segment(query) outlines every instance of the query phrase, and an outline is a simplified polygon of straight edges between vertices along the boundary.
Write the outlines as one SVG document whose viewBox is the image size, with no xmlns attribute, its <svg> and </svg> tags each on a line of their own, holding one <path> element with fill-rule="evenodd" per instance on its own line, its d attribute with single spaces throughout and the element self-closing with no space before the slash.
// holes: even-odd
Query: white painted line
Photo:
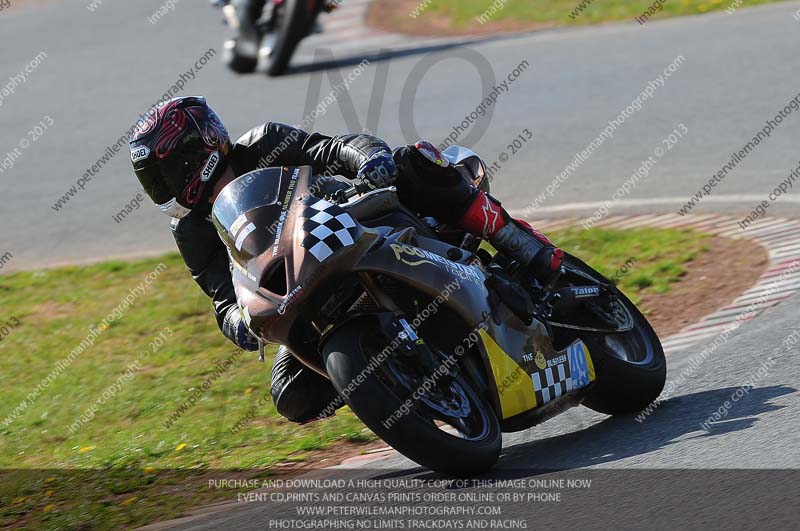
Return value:
<svg viewBox="0 0 800 531">
<path fill-rule="evenodd" d="M 596 209 L 605 205 L 605 201 L 593 201 L 591 202 L 576 202 L 536 208 L 529 212 L 525 212 L 525 208 L 512 211 L 512 215 L 527 216 L 549 213 L 571 212 L 584 209 Z M 634 207 L 664 205 L 683 205 L 688 200 L 688 196 L 621 200 L 616 202 L 614 206 L 625 207 Z M 721 194 L 702 198 L 701 203 L 727 204 L 732 203 L 759 203 L 764 200 L 764 194 Z M 800 204 L 800 197 L 787 196 L 780 198 L 782 203 Z M 690 212 L 686 217 L 694 215 Z"/>
</svg>

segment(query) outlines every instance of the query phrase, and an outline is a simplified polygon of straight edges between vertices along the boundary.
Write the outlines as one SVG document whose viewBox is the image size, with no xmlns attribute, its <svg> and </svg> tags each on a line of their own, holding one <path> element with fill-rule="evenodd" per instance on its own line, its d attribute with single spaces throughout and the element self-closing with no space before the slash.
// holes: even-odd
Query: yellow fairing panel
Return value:
<svg viewBox="0 0 800 531">
<path fill-rule="evenodd" d="M 506 419 L 537 407 L 537 402 L 532 380 L 524 368 L 506 354 L 503 350 L 485 330 L 481 329 L 479 333 L 489 357 L 494 377 L 498 387 L 502 417 Z"/>
</svg>

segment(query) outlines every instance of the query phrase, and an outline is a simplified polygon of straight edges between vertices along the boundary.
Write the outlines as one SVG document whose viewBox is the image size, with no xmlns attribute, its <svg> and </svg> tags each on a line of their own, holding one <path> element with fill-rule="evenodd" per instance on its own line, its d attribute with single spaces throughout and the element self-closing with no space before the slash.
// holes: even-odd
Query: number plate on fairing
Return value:
<svg viewBox="0 0 800 531">
<path fill-rule="evenodd" d="M 578 340 L 561 351 L 548 351 L 538 350 L 526 353 L 518 357 L 519 362 L 513 358 L 485 331 L 481 330 L 480 335 L 490 363 L 498 392 L 503 419 L 507 419 L 524 412 L 538 408 L 561 397 L 588 386 L 596 379 L 595 372 L 590 353 L 584 343 Z"/>
</svg>

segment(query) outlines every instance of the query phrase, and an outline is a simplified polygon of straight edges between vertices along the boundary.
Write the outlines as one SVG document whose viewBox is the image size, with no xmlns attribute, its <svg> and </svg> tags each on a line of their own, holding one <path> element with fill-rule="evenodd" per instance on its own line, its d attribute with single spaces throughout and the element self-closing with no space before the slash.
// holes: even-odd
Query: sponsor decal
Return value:
<svg viewBox="0 0 800 531">
<path fill-rule="evenodd" d="M 599 296 L 600 290 L 598 286 L 591 286 L 589 287 L 573 287 L 572 292 L 575 298 L 579 299 L 582 298 L 587 298 Z"/>
<path fill-rule="evenodd" d="M 491 200 L 487 197 L 484 198 L 484 203 L 481 208 L 484 217 L 483 232 L 484 238 L 488 238 L 496 233 L 498 220 L 500 217 L 500 212 L 496 210 Z"/>
<path fill-rule="evenodd" d="M 552 367 L 555 365 L 562 364 L 566 362 L 567 360 L 567 355 L 565 354 L 557 357 L 556 358 L 547 360 L 547 367 Z"/>
<path fill-rule="evenodd" d="M 534 361 L 535 363 L 538 368 L 543 370 L 549 366 L 549 364 L 545 358 L 543 352 L 539 351 L 535 353 Z"/>
<path fill-rule="evenodd" d="M 247 219 L 246 214 L 241 214 L 234 222 L 231 226 L 230 231 L 231 235 L 235 237 L 248 220 Z"/>
<path fill-rule="evenodd" d="M 140 146 L 131 148 L 131 159 L 133 163 L 146 159 L 150 154 L 150 149 L 146 146 Z"/>
<path fill-rule="evenodd" d="M 565 363 L 561 363 L 541 370 L 531 374 L 534 390 L 538 404 L 543 405 L 568 393 L 574 390 L 573 381 L 571 378 L 569 365 Z"/>
<path fill-rule="evenodd" d="M 277 310 L 278 314 L 284 315 L 287 307 L 299 297 L 302 293 L 303 289 L 301 285 L 298 285 L 286 296 L 279 306 Z"/>
<path fill-rule="evenodd" d="M 312 204 L 307 206 L 302 217 L 306 218 L 302 228 L 305 235 L 301 245 L 321 263 L 325 261 L 337 251 L 353 245 L 358 237 L 358 229 L 356 221 L 340 207 L 324 200 L 319 200 Z"/>
<path fill-rule="evenodd" d="M 551 353 L 545 356 L 542 352 L 537 352 L 534 360 L 537 370 L 530 374 L 537 402 L 540 406 L 589 385 L 595 379 L 594 370 L 588 352 L 582 342 L 578 341 L 567 348 L 567 352 L 563 354 Z M 530 359 L 531 354 L 526 354 L 524 358 Z"/>
<path fill-rule="evenodd" d="M 397 260 L 409 266 L 416 267 L 425 264 L 444 267 L 451 274 L 463 280 L 469 280 L 483 287 L 482 279 L 476 272 L 475 268 L 451 261 L 437 254 L 406 244 L 391 244 L 390 247 L 394 252 Z"/>
<path fill-rule="evenodd" d="M 258 282 L 257 281 L 256 277 L 246 269 L 243 265 L 239 263 L 231 256 L 229 251 L 230 263 L 249 279 L 254 282 Z"/>
<path fill-rule="evenodd" d="M 218 151 L 215 151 L 209 156 L 201 173 L 201 181 L 206 182 L 210 179 L 218 165 L 221 159 Z"/>
<path fill-rule="evenodd" d="M 296 168 L 293 173 L 281 206 L 281 211 L 275 233 L 275 237 L 272 250 L 273 257 L 277 255 L 280 248 L 280 243 L 281 237 L 288 214 L 290 203 L 295 191 L 298 176 L 299 176 L 300 169 Z"/>
<path fill-rule="evenodd" d="M 237 250 L 240 251 L 242 250 L 242 247 L 245 240 L 256 228 L 253 223 L 249 223 L 239 234 L 236 239 L 235 244 Z"/>
</svg>

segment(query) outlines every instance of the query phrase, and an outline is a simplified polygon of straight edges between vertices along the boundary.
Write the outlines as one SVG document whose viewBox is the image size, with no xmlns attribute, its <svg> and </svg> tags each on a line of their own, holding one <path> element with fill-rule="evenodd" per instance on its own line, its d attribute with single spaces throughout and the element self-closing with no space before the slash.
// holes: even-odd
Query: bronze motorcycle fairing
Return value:
<svg viewBox="0 0 800 531">
<path fill-rule="evenodd" d="M 456 317 L 463 332 L 476 331 L 475 340 L 463 345 L 478 352 L 488 389 L 486 394 L 498 418 L 510 429 L 522 429 L 542 420 L 557 409 L 579 404 L 580 391 L 596 379 L 588 351 L 578 340 L 561 351 L 555 351 L 545 326 L 535 319 L 528 326 L 510 312 L 504 302 L 487 288 L 487 273 L 473 253 L 421 234 L 416 228 L 366 227 L 352 217 L 347 209 L 314 195 L 310 167 L 261 169 L 238 178 L 226 187 L 215 202 L 213 219 L 232 258 L 232 273 L 240 306 L 250 329 L 265 341 L 286 345 L 298 359 L 321 374 L 327 375 L 318 345 L 335 324 L 325 322 L 322 311 L 336 303 L 337 290 L 357 289 L 362 275 L 392 282 L 429 299 L 435 299 L 447 285 L 458 285 L 441 304 L 441 310 Z M 588 378 L 572 381 L 575 352 L 579 352 Z M 369 210 L 361 203 L 353 212 Z M 376 195 L 373 201 L 384 201 Z M 534 380 L 539 379 L 538 392 Z"/>
</svg>

